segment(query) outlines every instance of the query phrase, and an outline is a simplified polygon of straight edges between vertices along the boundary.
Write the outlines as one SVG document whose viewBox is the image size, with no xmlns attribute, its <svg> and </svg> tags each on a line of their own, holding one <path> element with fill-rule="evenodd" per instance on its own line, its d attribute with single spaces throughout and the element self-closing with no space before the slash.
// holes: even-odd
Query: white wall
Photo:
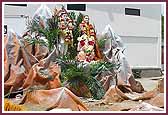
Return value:
<svg viewBox="0 0 168 115">
<path fill-rule="evenodd" d="M 130 63 L 131 67 L 138 68 L 161 68 L 161 5 L 141 5 L 137 4 L 127 5 L 118 5 L 114 4 L 116 5 L 106 5 L 105 7 L 102 5 L 88 5 L 87 10 L 85 13 L 89 15 L 92 21 L 95 25 L 98 33 L 101 33 L 107 24 L 110 24 L 115 32 L 121 37 L 126 47 L 125 53 L 129 63 Z M 125 8 L 137 8 L 141 9 L 141 16 L 135 16 L 125 15 Z"/>
<path fill-rule="evenodd" d="M 16 31 L 18 35 L 22 36 L 23 34 L 22 33 L 24 32 L 26 25 L 26 21 L 25 20 L 27 19 L 23 18 L 5 18 L 4 23 L 4 25 L 7 25 L 7 31 L 9 31 L 11 29 L 15 31 L 15 33 Z"/>
<path fill-rule="evenodd" d="M 123 36 L 122 39 L 125 44 L 126 48 L 125 53 L 128 61 L 131 65 L 131 67 L 138 68 L 160 68 L 161 66 L 161 57 L 160 53 L 161 53 L 160 45 L 158 40 L 159 40 L 158 38 L 150 37 L 139 37 Z"/>
<path fill-rule="evenodd" d="M 160 23 L 161 16 L 161 5 L 157 5 L 154 10 L 153 11 L 152 7 L 156 6 L 156 5 L 146 5 L 148 6 L 148 10 L 146 7 L 143 9 L 141 8 L 141 16 L 135 16 L 125 15 L 125 8 L 129 6 L 129 5 L 106 5 L 104 8 L 103 5 L 89 5 L 87 8 L 86 14 L 89 14 L 90 17 L 93 21 L 94 22 L 98 32 L 99 34 L 103 30 L 106 24 L 111 24 L 112 26 L 112 27 L 117 34 L 124 36 L 138 36 L 153 37 L 157 37 L 159 32 L 162 30 L 160 30 L 161 22 Z M 137 9 L 138 7 L 139 9 L 141 5 L 137 4 Z M 158 11 L 154 13 L 152 13 L 156 10 L 158 10 Z M 135 4 L 133 8 L 135 8 L 136 5 Z M 118 10 L 117 9 L 116 11 L 117 7 L 119 7 Z M 151 14 L 149 13 L 147 12 L 151 12 Z M 148 17 L 146 16 L 148 13 Z M 160 13 L 158 12 L 159 11 L 160 11 Z M 150 17 L 152 18 L 149 18 Z"/>
<path fill-rule="evenodd" d="M 115 32 L 122 38 L 124 42 L 126 47 L 126 51 L 125 51 L 127 58 L 129 62 L 132 67 L 147 67 L 147 68 L 151 67 L 160 68 L 161 66 L 161 33 L 161 5 L 157 4 L 124 4 L 108 4 L 104 5 L 100 4 L 99 5 L 91 4 L 87 4 L 87 8 L 85 12 L 81 12 L 88 15 L 89 15 L 92 23 L 94 23 L 94 24 L 96 28 L 97 34 L 100 34 L 103 30 L 107 24 L 110 24 Z M 5 6 L 4 11 L 5 15 L 27 15 L 31 17 L 32 17 L 37 8 L 41 5 L 39 4 L 28 4 L 28 7 L 24 8 L 25 7 L 17 7 Z M 24 30 L 25 22 L 23 25 L 23 20 L 5 19 L 5 23 L 9 24 L 15 28 L 19 32 L 23 31 Z M 125 15 L 125 8 L 137 8 L 141 10 L 141 16 L 131 16 Z M 52 9 L 54 9 L 56 5 L 56 7 L 61 9 L 61 5 L 48 4 L 46 5 Z"/>
<path fill-rule="evenodd" d="M 87 4 L 87 11 L 86 11 L 82 13 L 87 14 L 90 16 L 91 22 L 95 24 L 98 33 L 100 33 L 104 29 L 105 25 L 110 24 L 111 24 L 116 33 L 123 36 L 123 35 L 130 36 L 142 36 L 157 37 L 160 27 L 161 9 L 161 5 L 151 4 L 146 5 L 144 4 L 123 4 L 125 5 L 119 4 L 107 4 L 103 5 L 97 4 Z M 28 4 L 28 6 L 26 7 L 6 6 L 5 5 L 4 11 L 5 15 L 14 15 L 12 14 L 19 15 L 27 15 L 31 18 L 36 10 L 40 5 L 41 4 Z M 141 10 L 141 16 L 129 16 L 124 13 L 126 7 L 136 8 L 140 8 Z M 54 7 L 61 8 L 62 4 L 47 4 L 48 7 L 52 9 L 56 8 Z M 136 31 L 135 29 L 136 27 Z"/>
<path fill-rule="evenodd" d="M 8 25 L 8 29 L 12 29 L 18 33 L 20 35 L 22 35 L 24 32 L 26 28 L 25 29 L 26 25 L 26 18 L 24 18 L 18 17 L 19 15 L 22 15 L 29 16 L 30 20 L 32 18 L 35 12 L 40 6 L 40 4 L 28 4 L 27 7 L 11 6 L 5 5 L 4 10 L 4 14 L 5 16 L 3 17 L 7 17 L 9 18 L 5 18 L 4 20 L 4 24 Z M 61 5 L 57 5 L 50 4 L 46 5 L 51 9 L 53 9 L 57 6 L 59 8 L 61 8 Z M 18 16 L 16 17 L 18 18 L 12 18 L 13 17 L 14 17 Z M 9 16 L 10 17 L 11 17 L 10 19 Z"/>
<path fill-rule="evenodd" d="M 105 4 L 105 8 L 104 5 L 100 4 L 95 4 L 97 5 L 92 4 L 89 4 L 88 3 L 87 8 L 97 9 L 95 10 L 102 11 L 107 11 L 108 9 L 108 12 L 118 13 L 121 14 L 125 14 L 125 8 L 133 8 L 142 10 L 140 11 L 141 13 L 141 17 L 145 17 L 157 20 L 161 20 L 160 19 L 161 5 L 155 4 Z"/>
</svg>

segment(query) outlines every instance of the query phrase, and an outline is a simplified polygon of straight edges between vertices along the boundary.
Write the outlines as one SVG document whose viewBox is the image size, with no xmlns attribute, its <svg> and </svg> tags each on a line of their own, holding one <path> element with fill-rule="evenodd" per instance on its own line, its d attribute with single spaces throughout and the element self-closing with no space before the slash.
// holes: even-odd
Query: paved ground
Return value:
<svg viewBox="0 0 168 115">
<path fill-rule="evenodd" d="M 111 103 L 107 104 L 101 103 L 101 100 L 94 100 L 90 101 L 87 99 L 83 98 L 82 100 L 86 105 L 89 109 L 91 111 L 127 111 L 132 108 L 135 107 L 135 106 L 140 104 L 142 102 L 138 101 L 124 100 L 123 102 L 117 103 Z M 141 78 L 135 79 L 139 81 L 140 81 L 146 91 L 150 91 L 154 89 L 157 85 L 159 79 L 163 77 L 162 76 L 160 77 L 155 77 L 145 78 Z M 37 107 L 29 105 L 25 106 L 30 110 L 35 111 L 40 110 L 38 111 L 44 110 L 44 108 L 38 107 L 37 105 Z M 17 103 L 16 101 L 15 103 Z"/>
<path fill-rule="evenodd" d="M 138 101 L 124 100 L 123 102 L 117 103 L 113 103 L 106 105 L 101 103 L 101 101 L 90 102 L 85 100 L 82 100 L 87 106 L 88 107 L 90 111 L 127 111 L 132 108 L 140 104 L 141 102 L 142 101 Z M 140 81 L 146 91 L 150 91 L 154 89 L 155 87 L 156 89 L 157 84 L 159 79 L 163 77 L 162 76 L 160 77 L 153 77 L 145 78 L 141 78 L 135 79 L 139 81 Z"/>
<path fill-rule="evenodd" d="M 136 80 L 140 81 L 143 86 L 147 92 L 148 91 L 149 91 L 155 88 L 157 84 L 159 79 L 164 77 L 162 76 L 158 77 L 154 77 L 144 78 L 140 78 L 136 79 Z"/>
</svg>

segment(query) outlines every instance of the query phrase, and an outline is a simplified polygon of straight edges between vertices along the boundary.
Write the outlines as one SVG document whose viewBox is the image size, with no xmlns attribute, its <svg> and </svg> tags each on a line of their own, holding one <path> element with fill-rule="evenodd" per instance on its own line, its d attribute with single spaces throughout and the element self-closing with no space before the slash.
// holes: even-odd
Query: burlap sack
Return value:
<svg viewBox="0 0 168 115">
<path fill-rule="evenodd" d="M 77 96 L 74 95 L 71 91 L 64 87 L 60 87 L 62 88 L 58 88 L 49 90 L 35 90 L 31 92 L 27 92 L 24 97 L 20 103 L 20 104 L 24 104 L 23 105 L 28 103 L 33 105 L 37 105 L 41 106 L 45 108 L 45 110 L 51 110 L 55 108 L 69 108 L 73 111 L 88 111 L 88 109 Z"/>
<path fill-rule="evenodd" d="M 10 71 L 10 76 L 8 80 L 6 81 L 5 81 L 4 85 L 4 89 L 5 93 L 4 91 L 5 94 L 14 92 L 18 90 L 23 84 L 26 77 L 25 73 L 24 75 L 25 68 L 24 70 L 23 65 L 21 68 L 21 64 L 23 60 L 20 60 L 17 65 L 12 65 Z"/>
<path fill-rule="evenodd" d="M 44 65 L 41 65 L 41 63 L 36 63 L 38 64 L 33 65 L 26 79 L 25 80 L 24 84 L 23 84 L 22 88 L 25 89 L 32 87 L 35 85 L 36 86 L 41 85 L 46 86 L 46 90 L 47 89 L 57 88 L 61 86 L 61 82 L 59 78 L 60 72 L 61 72 L 60 68 L 57 64 L 51 63 L 50 64 L 48 67 L 49 68 L 44 68 Z"/>
</svg>

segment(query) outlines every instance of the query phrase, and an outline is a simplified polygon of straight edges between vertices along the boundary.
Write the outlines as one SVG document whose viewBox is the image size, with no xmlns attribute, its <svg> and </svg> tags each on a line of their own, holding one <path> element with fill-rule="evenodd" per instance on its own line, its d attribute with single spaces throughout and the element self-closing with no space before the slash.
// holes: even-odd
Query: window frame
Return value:
<svg viewBox="0 0 168 115">
<path fill-rule="evenodd" d="M 125 15 L 136 16 L 141 16 L 141 9 L 137 8 L 125 8 Z"/>
</svg>

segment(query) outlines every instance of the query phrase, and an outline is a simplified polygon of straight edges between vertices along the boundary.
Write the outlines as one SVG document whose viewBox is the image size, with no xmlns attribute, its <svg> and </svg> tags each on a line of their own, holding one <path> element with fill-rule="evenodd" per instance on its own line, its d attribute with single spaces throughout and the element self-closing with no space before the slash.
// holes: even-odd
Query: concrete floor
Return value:
<svg viewBox="0 0 168 115">
<path fill-rule="evenodd" d="M 164 77 L 162 76 L 158 77 L 153 77 L 141 78 L 137 78 L 136 80 L 141 82 L 141 83 L 146 91 L 149 91 L 154 89 L 157 85 L 159 79 Z"/>
<path fill-rule="evenodd" d="M 123 100 L 125 101 L 120 102 L 116 102 L 109 104 L 102 104 L 98 101 L 97 103 L 97 101 L 93 102 L 87 102 L 86 100 L 82 100 L 87 106 L 88 107 L 90 111 L 126 111 L 142 103 L 140 102 L 142 101 Z M 154 77 L 140 78 L 139 78 L 135 80 L 140 81 L 146 91 L 150 91 L 156 88 L 158 83 L 158 80 L 164 77 L 162 76 L 158 77 Z"/>
</svg>

